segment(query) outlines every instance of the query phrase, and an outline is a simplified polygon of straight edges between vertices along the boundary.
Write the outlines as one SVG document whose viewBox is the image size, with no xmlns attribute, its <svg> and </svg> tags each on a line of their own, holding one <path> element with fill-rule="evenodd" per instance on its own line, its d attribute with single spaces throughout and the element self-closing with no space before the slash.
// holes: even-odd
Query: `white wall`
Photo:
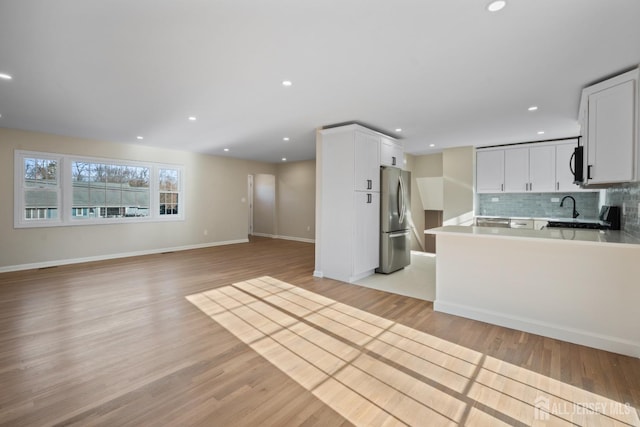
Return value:
<svg viewBox="0 0 640 427">
<path fill-rule="evenodd" d="M 315 236 L 315 196 L 316 186 L 315 160 L 279 163 L 277 169 L 277 184 L 276 188 L 277 210 L 277 234 L 284 238 L 294 238 L 307 241 L 313 241 Z"/>
<path fill-rule="evenodd" d="M 160 149 L 139 145 L 104 142 L 23 131 L 0 129 L 0 199 L 5 202 L 0 204 L 0 234 L 1 238 L 0 271 L 39 266 L 62 264 L 74 260 L 107 258 L 121 255 L 160 251 L 164 249 L 202 246 L 234 242 L 246 241 L 248 230 L 247 175 L 261 173 L 276 174 L 276 165 L 272 164 L 212 156 L 167 149 Z M 183 165 L 185 170 L 185 209 L 186 217 L 185 221 L 129 224 L 96 225 L 18 229 L 13 229 L 13 210 L 14 150 L 27 150 L 106 158 L 170 163 Z"/>
</svg>

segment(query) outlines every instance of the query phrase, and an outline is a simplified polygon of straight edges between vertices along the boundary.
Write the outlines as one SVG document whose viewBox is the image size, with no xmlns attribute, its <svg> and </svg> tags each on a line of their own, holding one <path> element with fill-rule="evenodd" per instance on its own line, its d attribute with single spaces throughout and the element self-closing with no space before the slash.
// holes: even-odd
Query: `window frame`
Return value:
<svg viewBox="0 0 640 427">
<path fill-rule="evenodd" d="M 113 224 L 122 224 L 175 221 L 184 221 L 186 217 L 185 212 L 185 174 L 183 165 L 119 159 L 94 157 L 22 150 L 15 150 L 14 155 L 14 228 L 24 228 Z M 74 162 L 94 163 L 118 166 L 149 168 L 149 215 L 142 217 L 126 217 L 108 218 L 77 216 L 73 216 L 73 179 L 72 166 Z M 26 219 L 24 213 L 26 208 L 24 193 L 25 189 L 24 168 L 24 163 L 27 158 L 54 160 L 58 161 L 57 174 L 57 219 Z M 159 169 L 170 169 L 178 171 L 178 213 L 170 215 L 160 215 Z"/>
</svg>

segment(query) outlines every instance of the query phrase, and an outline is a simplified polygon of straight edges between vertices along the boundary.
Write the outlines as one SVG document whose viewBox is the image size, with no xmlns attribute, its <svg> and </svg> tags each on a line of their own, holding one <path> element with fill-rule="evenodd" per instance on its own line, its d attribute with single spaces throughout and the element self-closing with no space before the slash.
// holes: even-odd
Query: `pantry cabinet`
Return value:
<svg viewBox="0 0 640 427">
<path fill-rule="evenodd" d="M 317 131 L 317 156 L 316 161 L 317 179 L 316 203 L 318 208 L 316 226 L 316 267 L 314 276 L 327 277 L 348 282 L 353 282 L 374 273 L 379 264 L 380 214 L 380 154 L 381 134 L 358 125 L 349 125 Z"/>
<path fill-rule="evenodd" d="M 639 70 L 636 69 L 583 89 L 580 107 L 580 116 L 581 132 L 586 152 L 584 158 L 584 185 L 604 184 L 637 181 L 639 177 L 638 167 L 640 163 L 639 124 L 640 117 L 638 104 L 639 94 Z"/>
</svg>

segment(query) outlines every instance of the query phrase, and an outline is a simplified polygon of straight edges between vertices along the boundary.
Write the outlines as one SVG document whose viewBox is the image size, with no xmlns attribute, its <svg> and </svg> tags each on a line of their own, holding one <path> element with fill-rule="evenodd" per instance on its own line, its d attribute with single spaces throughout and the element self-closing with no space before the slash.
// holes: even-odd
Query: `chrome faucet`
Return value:
<svg viewBox="0 0 640 427">
<path fill-rule="evenodd" d="M 563 207 L 564 201 L 568 198 L 572 200 L 573 204 L 572 212 L 572 216 L 574 219 L 578 217 L 579 215 L 579 214 L 576 210 L 575 205 L 576 207 L 576 202 L 573 196 L 564 196 L 561 201 L 560 203 L 560 207 Z"/>
</svg>

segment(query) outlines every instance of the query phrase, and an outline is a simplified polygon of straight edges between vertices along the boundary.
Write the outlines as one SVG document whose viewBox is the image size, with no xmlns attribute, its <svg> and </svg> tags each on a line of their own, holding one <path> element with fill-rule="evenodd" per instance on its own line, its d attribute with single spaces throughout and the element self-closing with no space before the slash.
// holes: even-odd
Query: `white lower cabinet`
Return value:
<svg viewBox="0 0 640 427">
<path fill-rule="evenodd" d="M 354 196 L 355 219 L 354 222 L 354 257 L 352 277 L 357 278 L 363 277 L 368 275 L 379 266 L 380 212 L 380 193 L 374 192 L 367 192 L 355 191 Z M 378 232 L 371 232 L 375 230 Z"/>
</svg>

